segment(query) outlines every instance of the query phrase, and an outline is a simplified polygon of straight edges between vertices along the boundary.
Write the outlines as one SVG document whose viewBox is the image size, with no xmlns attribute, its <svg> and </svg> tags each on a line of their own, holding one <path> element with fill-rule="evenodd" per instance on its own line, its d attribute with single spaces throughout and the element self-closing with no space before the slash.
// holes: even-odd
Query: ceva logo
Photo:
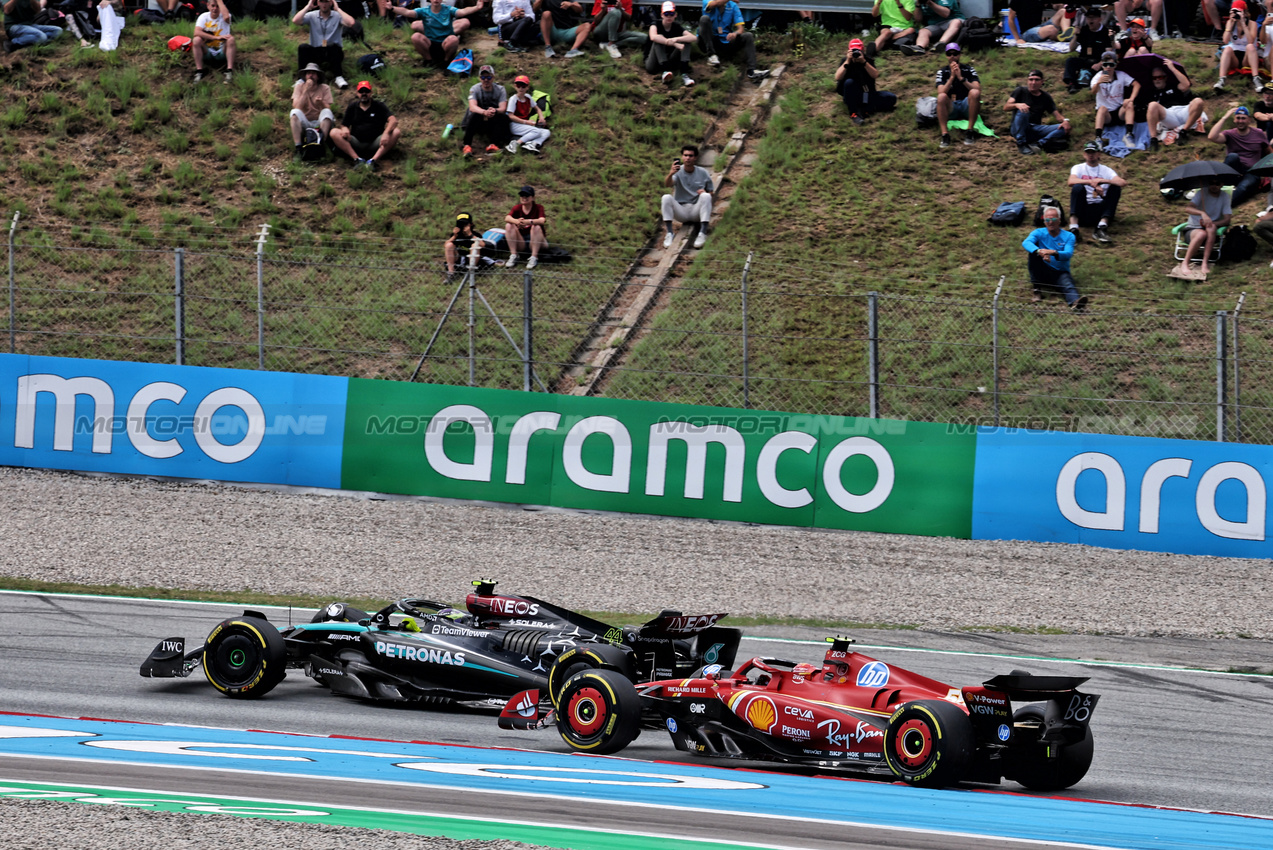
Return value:
<svg viewBox="0 0 1273 850">
<path fill-rule="evenodd" d="M 1257 469 L 1245 463 L 1228 461 L 1217 463 L 1204 470 L 1194 486 L 1196 515 L 1203 528 L 1216 536 L 1240 540 L 1261 541 L 1265 540 L 1265 522 L 1267 498 L 1265 481 Z M 1056 502 L 1061 513 L 1067 520 L 1083 528 L 1100 530 L 1123 531 L 1125 526 L 1127 480 L 1122 466 L 1113 456 L 1097 452 L 1086 452 L 1073 456 L 1060 470 L 1056 483 Z M 1140 482 L 1138 530 L 1142 533 L 1159 534 L 1162 486 L 1171 478 L 1190 479 L 1194 463 L 1191 459 L 1177 458 L 1158 459 L 1147 468 Z M 1089 469 L 1104 477 L 1106 497 L 1104 510 L 1087 510 L 1077 503 L 1076 488 L 1079 475 Z M 1246 492 L 1246 516 L 1241 519 L 1227 519 L 1219 515 L 1216 504 L 1217 489 L 1226 481 L 1237 481 Z"/>
<path fill-rule="evenodd" d="M 115 392 L 109 383 L 98 378 L 84 376 L 68 378 L 52 374 L 31 374 L 18 377 L 14 447 L 34 449 L 36 441 L 37 400 L 42 393 L 54 397 L 53 451 L 74 451 L 76 398 L 84 395 L 92 401 L 92 413 L 88 418 L 92 434 L 91 451 L 96 454 L 111 454 L 114 433 L 122 431 L 136 450 L 147 458 L 165 459 L 182 454 L 185 450 L 176 437 L 163 439 L 151 433 L 147 423 L 151 406 L 160 400 L 180 405 L 185 399 L 188 391 L 180 385 L 168 382 L 152 382 L 141 387 L 128 402 L 125 416 L 117 419 Z M 210 392 L 198 402 L 192 415 L 174 417 L 172 431 L 191 431 L 198 448 L 212 460 L 228 464 L 238 463 L 250 457 L 259 447 L 267 431 L 263 405 L 250 393 L 237 387 L 223 387 Z M 236 436 L 238 417 L 229 418 L 230 427 L 218 429 L 215 414 L 226 406 L 238 407 L 247 417 L 247 427 L 238 441 L 228 444 L 219 441 L 214 435 L 220 430 Z"/>
</svg>

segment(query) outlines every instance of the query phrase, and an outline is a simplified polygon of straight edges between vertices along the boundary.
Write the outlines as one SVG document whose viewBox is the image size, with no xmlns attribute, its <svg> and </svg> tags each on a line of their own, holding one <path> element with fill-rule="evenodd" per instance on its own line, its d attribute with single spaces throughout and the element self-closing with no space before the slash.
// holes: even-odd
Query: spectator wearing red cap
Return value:
<svg viewBox="0 0 1273 850">
<path fill-rule="evenodd" d="M 891 112 L 895 108 L 897 97 L 893 92 L 877 91 L 876 84 L 879 73 L 872 58 L 866 57 L 863 42 L 855 38 L 849 42 L 844 61 L 835 73 L 836 89 L 848 109 L 853 123 L 860 125 L 866 116 L 878 112 Z"/>
<path fill-rule="evenodd" d="M 1158 41 L 1163 31 L 1163 18 L 1164 4 L 1163 0 L 1116 0 L 1114 7 L 1114 16 L 1124 34 L 1129 31 L 1133 20 L 1140 19 L 1141 27 L 1145 28 L 1146 22 L 1143 16 L 1133 14 L 1142 9 L 1147 9 L 1149 13 L 1149 21 L 1148 38 L 1152 41 Z"/>
<path fill-rule="evenodd" d="M 1232 206 L 1237 207 L 1257 193 L 1260 182 L 1260 177 L 1248 173 L 1249 169 L 1270 151 L 1269 142 L 1264 132 L 1253 126 L 1250 110 L 1243 105 L 1231 109 L 1215 123 L 1208 135 L 1210 141 L 1224 144 L 1227 148 L 1224 162 L 1243 176 L 1234 188 L 1232 195 Z M 1228 130 L 1222 129 L 1231 117 L 1235 128 Z"/>
<path fill-rule="evenodd" d="M 1259 33 L 1256 21 L 1250 17 L 1244 0 L 1233 0 L 1232 5 L 1223 30 L 1218 79 L 1214 86 L 1216 90 L 1224 89 L 1228 75 L 1235 73 L 1245 65 L 1250 67 L 1253 81 L 1257 92 L 1262 91 L 1265 86 L 1259 76 L 1260 68 L 1260 53 L 1261 47 L 1258 40 Z"/>
<path fill-rule="evenodd" d="M 968 120 L 968 126 L 964 140 L 965 145 L 974 145 L 977 134 L 974 128 L 979 114 L 981 88 L 978 74 L 971 64 L 960 63 L 961 51 L 958 44 L 953 43 L 946 45 L 945 54 L 947 64 L 936 73 L 937 101 L 936 109 L 940 138 L 939 145 L 942 149 L 951 145 L 948 120 Z"/>
<path fill-rule="evenodd" d="M 1127 24 L 1127 29 L 1118 36 L 1115 43 L 1115 51 L 1120 59 L 1134 55 L 1145 55 L 1153 52 L 1153 40 L 1146 31 L 1144 18 L 1134 18 Z"/>
<path fill-rule="evenodd" d="M 679 21 L 676 5 L 673 0 L 665 0 L 661 7 L 660 19 L 651 26 L 648 34 L 650 49 L 645 62 L 647 71 L 661 75 L 663 83 L 670 84 L 676 74 L 680 75 L 685 86 L 692 86 L 695 82 L 689 74 L 690 68 L 691 47 L 697 40 L 697 34 L 686 31 Z"/>
<path fill-rule="evenodd" d="M 552 135 L 546 126 L 547 117 L 532 96 L 530 78 L 525 75 L 518 75 L 514 81 L 515 95 L 508 101 L 507 110 L 510 132 L 513 137 L 506 147 L 508 152 L 515 154 L 519 147 L 530 153 L 540 154 L 542 144 Z"/>
<path fill-rule="evenodd" d="M 356 100 L 349 105 L 342 120 L 342 126 L 331 130 L 331 141 L 339 151 L 352 160 L 355 166 L 362 166 L 374 171 L 379 161 L 399 142 L 400 134 L 396 118 L 384 103 L 373 99 L 371 82 L 364 80 L 356 85 Z"/>
</svg>

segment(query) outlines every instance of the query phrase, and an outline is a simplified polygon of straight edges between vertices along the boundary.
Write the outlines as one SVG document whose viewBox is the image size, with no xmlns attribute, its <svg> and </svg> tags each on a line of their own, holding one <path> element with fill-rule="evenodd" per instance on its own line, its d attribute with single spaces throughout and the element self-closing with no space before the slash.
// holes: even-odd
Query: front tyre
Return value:
<svg viewBox="0 0 1273 850">
<path fill-rule="evenodd" d="M 939 787 L 958 783 L 966 774 L 974 752 L 974 735 L 971 723 L 964 711 L 952 703 L 936 700 L 926 700 L 903 704 L 891 717 L 885 734 L 884 753 L 887 764 L 898 778 L 910 784 L 927 787 Z"/>
<path fill-rule="evenodd" d="M 584 644 L 567 650 L 557 657 L 550 666 L 548 676 L 548 694 L 554 707 L 559 707 L 561 694 L 566 683 L 576 674 L 593 669 L 606 669 L 618 672 L 630 679 L 633 666 L 630 652 L 611 644 Z"/>
<path fill-rule="evenodd" d="M 574 749 L 595 754 L 610 754 L 620 751 L 635 739 L 640 732 L 641 710 L 640 699 L 632 682 L 616 670 L 592 669 L 574 675 L 562 688 L 556 716 L 559 733 L 568 745 Z"/>
<path fill-rule="evenodd" d="M 208 680 L 220 691 L 231 698 L 250 699 L 264 696 L 282 681 L 286 673 L 286 647 L 283 639 L 275 627 L 263 619 L 252 617 L 241 617 L 222 621 L 208 636 L 202 658 L 203 667 Z"/>
<path fill-rule="evenodd" d="M 1011 772 L 1004 775 L 1033 791 L 1056 791 L 1071 787 L 1076 784 L 1084 777 L 1091 765 L 1094 754 L 1094 738 L 1090 726 L 1085 728 L 1084 739 L 1074 744 L 1061 745 L 1055 758 L 1048 758 L 1045 747 L 1034 738 L 1024 738 L 1013 748 L 1011 760 Z M 1041 705 L 1029 705 L 1014 711 L 1013 724 L 1028 724 L 1042 730 L 1046 713 Z"/>
</svg>

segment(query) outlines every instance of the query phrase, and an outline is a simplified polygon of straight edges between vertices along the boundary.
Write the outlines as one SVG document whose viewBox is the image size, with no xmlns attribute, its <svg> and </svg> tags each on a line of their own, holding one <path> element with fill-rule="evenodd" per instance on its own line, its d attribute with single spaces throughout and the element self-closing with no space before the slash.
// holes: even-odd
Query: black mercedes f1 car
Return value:
<svg viewBox="0 0 1273 850">
<path fill-rule="evenodd" d="M 281 683 L 288 669 L 298 669 L 336 693 L 373 700 L 460 703 L 500 707 L 515 693 L 534 688 L 555 695 L 573 674 L 596 667 L 619 671 L 634 682 L 688 676 L 706 664 L 732 665 L 742 633 L 737 629 L 716 625 L 726 614 L 688 615 L 668 610 L 640 626 L 615 627 L 531 596 L 497 595 L 493 581 L 475 581 L 464 611 L 422 598 L 402 598 L 371 614 L 339 601 L 325 606 L 307 623 L 276 629 L 262 613 L 249 610 L 214 627 L 202 645 L 188 652 L 184 637 L 162 639 L 139 669 L 144 678 L 188 677 L 199 666 L 217 689 L 231 698 L 259 698 Z"/>
</svg>

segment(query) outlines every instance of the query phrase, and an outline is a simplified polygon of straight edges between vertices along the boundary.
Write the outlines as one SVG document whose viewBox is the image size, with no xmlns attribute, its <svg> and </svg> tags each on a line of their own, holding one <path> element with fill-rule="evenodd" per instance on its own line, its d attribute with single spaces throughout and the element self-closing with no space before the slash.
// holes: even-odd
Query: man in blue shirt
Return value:
<svg viewBox="0 0 1273 850">
<path fill-rule="evenodd" d="M 412 25 L 411 44 L 427 63 L 444 70 L 459 51 L 459 34 L 467 29 L 469 22 L 465 19 L 482 11 L 484 4 L 483 0 L 477 0 L 474 6 L 458 10 L 453 6 L 442 5 L 441 0 L 432 0 L 427 6 L 411 9 L 396 5 L 392 7 L 392 13 L 409 19 L 416 18 Z"/>
<path fill-rule="evenodd" d="M 708 55 L 708 65 L 719 65 L 721 54 L 728 59 L 740 51 L 743 55 L 749 81 L 758 82 L 768 76 L 769 71 L 757 68 L 755 40 L 753 33 L 745 31 L 745 24 L 739 7 L 734 0 L 703 0 L 703 15 L 700 20 L 698 31 L 699 46 Z"/>
<path fill-rule="evenodd" d="M 1060 291 L 1073 312 L 1084 312 L 1089 298 L 1080 295 L 1070 272 L 1070 262 L 1075 250 L 1076 240 L 1072 232 L 1062 229 L 1061 210 L 1053 205 L 1043 209 L 1044 227 L 1033 230 L 1021 244 L 1028 254 L 1028 268 L 1033 290 L 1033 301 L 1041 301 L 1041 291 L 1044 287 Z"/>
</svg>

